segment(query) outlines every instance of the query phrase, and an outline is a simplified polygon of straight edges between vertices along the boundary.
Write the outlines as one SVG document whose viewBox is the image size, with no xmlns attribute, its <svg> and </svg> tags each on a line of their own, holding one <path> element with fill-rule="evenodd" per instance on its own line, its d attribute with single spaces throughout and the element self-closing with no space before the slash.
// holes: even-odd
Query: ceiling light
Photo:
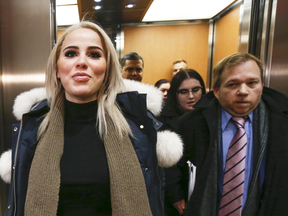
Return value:
<svg viewBox="0 0 288 216">
<path fill-rule="evenodd" d="M 101 2 L 101 0 L 93 0 L 96 2 Z"/>
<path fill-rule="evenodd" d="M 128 8 L 132 8 L 136 5 L 134 4 L 129 4 L 124 7 Z"/>
<path fill-rule="evenodd" d="M 56 5 L 66 5 L 77 4 L 77 0 L 56 0 Z"/>
<path fill-rule="evenodd" d="M 68 5 L 66 6 L 57 6 L 56 11 L 56 15 L 57 25 L 60 26 L 65 26 L 72 25 L 78 23 L 79 23 L 79 15 L 78 6 L 76 5 Z"/>
<path fill-rule="evenodd" d="M 102 8 L 102 6 L 94 6 L 93 8 L 96 10 L 98 10 Z"/>
<path fill-rule="evenodd" d="M 150 6 L 143 19 L 142 22 L 155 21 L 163 21 L 182 20 L 205 19 L 210 19 L 216 15 L 232 3 L 238 0 L 200 0 L 202 1 L 196 0 L 177 0 L 177 4 L 175 4 L 175 0 L 154 0 Z M 161 13 L 158 12 L 161 11 Z"/>
</svg>

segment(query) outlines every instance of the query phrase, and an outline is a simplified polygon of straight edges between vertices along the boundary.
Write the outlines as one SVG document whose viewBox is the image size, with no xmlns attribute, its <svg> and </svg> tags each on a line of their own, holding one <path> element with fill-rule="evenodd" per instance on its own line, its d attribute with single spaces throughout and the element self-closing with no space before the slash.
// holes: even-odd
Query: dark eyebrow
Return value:
<svg viewBox="0 0 288 216">
<path fill-rule="evenodd" d="M 78 47 L 76 46 L 69 46 L 63 49 L 63 51 L 64 51 L 68 49 L 78 49 Z"/>
<path fill-rule="evenodd" d="M 97 46 L 92 46 L 88 47 L 89 51 L 91 49 L 98 49 L 102 51 L 104 53 L 103 49 Z"/>
<path fill-rule="evenodd" d="M 92 47 L 88 47 L 88 50 L 94 49 L 98 49 L 102 51 L 104 54 L 104 51 L 102 50 L 103 49 L 97 46 L 90 46 Z M 80 49 L 76 46 L 69 46 L 65 48 L 64 48 L 63 52 L 64 51 L 68 49 Z"/>
</svg>

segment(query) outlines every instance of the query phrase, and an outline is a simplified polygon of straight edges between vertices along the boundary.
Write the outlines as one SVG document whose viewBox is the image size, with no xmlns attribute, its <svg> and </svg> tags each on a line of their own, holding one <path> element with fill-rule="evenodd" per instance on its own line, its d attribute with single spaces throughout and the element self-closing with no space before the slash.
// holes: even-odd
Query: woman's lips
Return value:
<svg viewBox="0 0 288 216">
<path fill-rule="evenodd" d="M 85 82 L 89 80 L 90 80 L 91 77 L 87 74 L 85 73 L 77 73 L 72 76 L 73 80 L 77 81 L 78 82 Z"/>
</svg>

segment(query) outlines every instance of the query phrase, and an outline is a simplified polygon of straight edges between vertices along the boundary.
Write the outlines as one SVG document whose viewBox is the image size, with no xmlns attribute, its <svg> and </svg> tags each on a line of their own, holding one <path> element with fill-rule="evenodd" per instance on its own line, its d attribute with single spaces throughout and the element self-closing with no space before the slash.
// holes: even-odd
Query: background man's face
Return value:
<svg viewBox="0 0 288 216">
<path fill-rule="evenodd" d="M 173 76 L 175 76 L 179 71 L 183 69 L 187 69 L 188 66 L 187 65 L 185 62 L 179 62 L 181 63 L 177 63 L 173 65 Z"/>
<path fill-rule="evenodd" d="M 141 82 L 142 81 L 143 73 L 143 64 L 142 60 L 126 60 L 125 62 L 125 66 L 123 68 L 121 73 L 123 78 L 137 81 Z"/>
<path fill-rule="evenodd" d="M 259 103 L 261 98 L 263 87 L 260 70 L 258 66 L 255 61 L 251 60 L 240 64 L 229 69 L 225 69 L 222 74 L 222 82 L 219 89 L 213 89 L 214 94 L 219 101 L 220 105 L 229 113 L 234 116 L 242 117 L 247 115 L 255 109 Z"/>
</svg>

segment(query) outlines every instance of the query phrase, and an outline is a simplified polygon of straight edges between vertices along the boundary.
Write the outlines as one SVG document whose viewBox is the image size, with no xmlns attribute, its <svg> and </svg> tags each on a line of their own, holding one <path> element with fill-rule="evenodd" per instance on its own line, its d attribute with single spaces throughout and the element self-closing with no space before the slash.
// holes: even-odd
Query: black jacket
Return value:
<svg viewBox="0 0 288 216">
<path fill-rule="evenodd" d="M 176 164 L 175 166 L 165 169 L 165 183 L 166 181 L 165 188 L 165 216 L 173 216 L 180 215 L 177 209 L 172 204 L 183 199 L 187 200 L 188 193 L 188 166 Z M 178 119 L 181 117 L 181 113 L 175 110 L 169 109 L 165 105 L 158 119 L 164 125 L 159 130 L 169 130 L 173 132 L 177 130 L 178 123 Z"/>
<path fill-rule="evenodd" d="M 186 207 L 185 215 L 207 215 L 212 216 L 217 214 L 217 203 L 219 203 L 218 174 L 219 160 L 219 148 L 215 142 L 219 137 L 218 132 L 219 131 L 218 124 L 220 106 L 217 99 L 214 96 L 213 92 L 210 92 L 197 103 L 194 110 L 182 116 L 179 120 L 179 133 L 182 137 L 186 148 L 183 160 L 189 159 L 196 165 L 197 169 L 196 183 L 194 191 Z M 264 183 L 262 192 L 258 194 L 251 194 L 251 183 L 250 183 L 247 200 L 241 215 L 265 215 L 274 216 L 287 215 L 288 211 L 288 168 L 287 170 L 288 159 L 288 98 L 282 94 L 274 90 L 264 87 L 262 98 L 268 110 L 268 125 L 269 129 L 266 149 L 267 155 L 265 163 L 266 165 Z M 258 207 L 256 211 L 247 204 L 248 200 L 251 203 L 255 202 Z M 254 195 L 255 199 L 248 199 Z"/>
</svg>

